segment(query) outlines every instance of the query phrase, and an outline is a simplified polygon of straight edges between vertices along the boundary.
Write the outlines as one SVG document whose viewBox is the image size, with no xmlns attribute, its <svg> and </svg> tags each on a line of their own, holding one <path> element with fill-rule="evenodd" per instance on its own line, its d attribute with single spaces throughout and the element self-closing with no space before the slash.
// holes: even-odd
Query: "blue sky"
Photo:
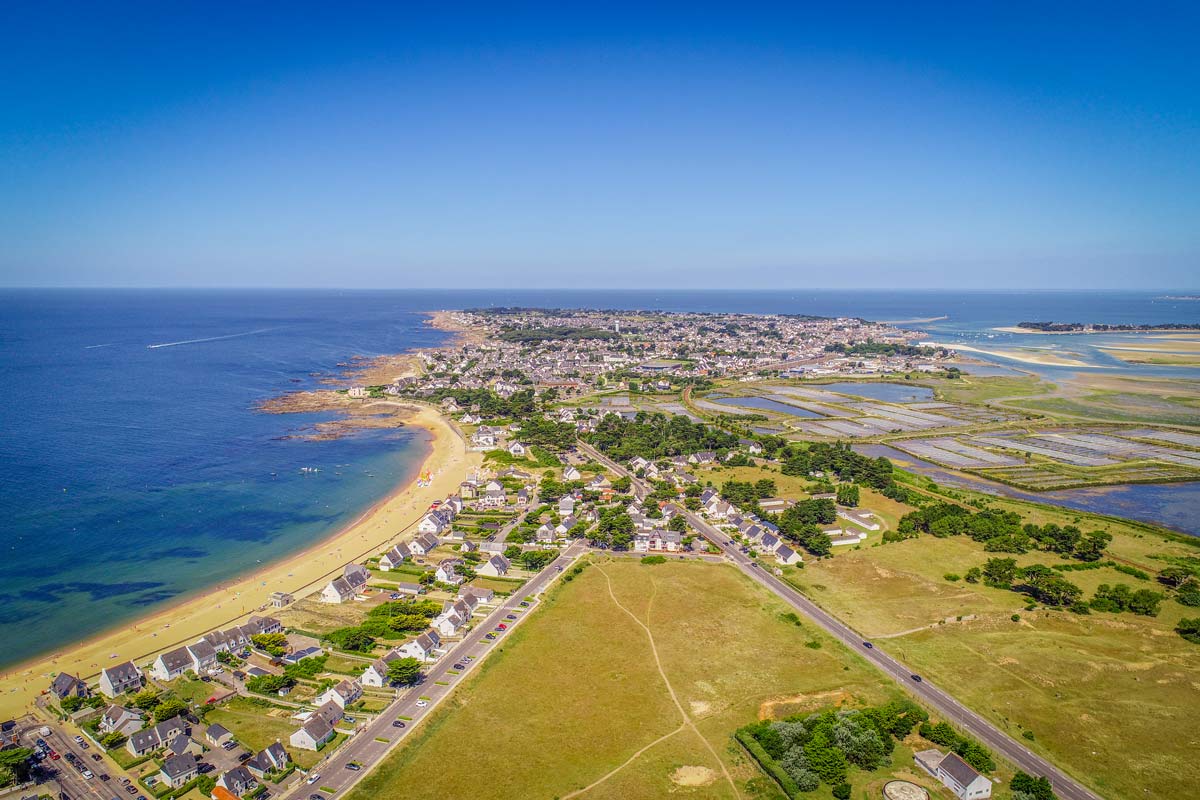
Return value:
<svg viewBox="0 0 1200 800">
<path fill-rule="evenodd" d="M 640 287 L 1196 288 L 1200 281 L 1200 12 L 1195 4 L 1125 6 L 1017 3 L 758 5 L 485 4 L 194 4 L 4 4 L 0 18 L 0 284 L 41 286 Z"/>
</svg>

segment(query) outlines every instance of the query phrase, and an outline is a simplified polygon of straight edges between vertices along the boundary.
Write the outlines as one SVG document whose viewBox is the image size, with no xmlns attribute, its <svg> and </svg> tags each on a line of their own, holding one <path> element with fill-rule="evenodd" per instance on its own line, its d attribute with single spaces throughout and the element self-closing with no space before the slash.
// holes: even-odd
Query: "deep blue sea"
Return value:
<svg viewBox="0 0 1200 800">
<path fill-rule="evenodd" d="M 0 666 L 9 665 L 129 621 L 161 604 L 238 576 L 327 536 L 414 473 L 426 453 L 427 438 L 421 430 L 367 431 L 331 442 L 287 437 L 322 418 L 317 415 L 268 415 L 254 411 L 257 401 L 311 385 L 353 356 L 386 354 L 440 344 L 446 335 L 425 325 L 422 311 L 496 305 L 819 314 L 899 321 L 946 316 L 946 320 L 914 325 L 938 339 L 1035 347 L 1047 338 L 996 334 L 989 329 L 1026 320 L 1101 322 L 1200 322 L 1200 302 L 1160 300 L 1161 293 L 989 293 L 790 290 L 775 292 L 501 290 L 437 291 L 208 291 L 0 290 L 0 572 Z M 1200 517 L 1194 486 L 1182 505 L 1172 500 L 1170 516 Z M 1196 371 L 1146 367 L 1147 374 L 1196 375 Z"/>
</svg>

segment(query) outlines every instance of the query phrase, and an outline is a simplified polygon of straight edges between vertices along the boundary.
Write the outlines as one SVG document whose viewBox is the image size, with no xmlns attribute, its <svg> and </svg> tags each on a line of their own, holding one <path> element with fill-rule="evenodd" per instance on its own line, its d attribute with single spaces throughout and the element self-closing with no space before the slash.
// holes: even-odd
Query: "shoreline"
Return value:
<svg viewBox="0 0 1200 800">
<path fill-rule="evenodd" d="M 1080 367 L 1092 369 L 1110 369 L 1109 365 L 1097 365 L 1048 353 L 1044 355 L 1001 349 L 990 350 L 961 344 L 929 342 L 930 345 L 963 352 L 975 353 L 1018 362 L 1042 366 L 1063 367 Z"/>
<path fill-rule="evenodd" d="M 69 672 L 90 681 L 106 666 L 130 660 L 141 666 L 160 653 L 193 642 L 206 633 L 239 624 L 252 614 L 271 616 L 270 594 L 282 590 L 300 597 L 317 590 L 351 561 L 381 552 L 412 529 L 432 503 L 454 493 L 470 468 L 482 464 L 482 456 L 469 451 L 460 431 L 436 409 L 417 402 L 386 400 L 357 404 L 329 388 L 304 392 L 323 410 L 339 412 L 346 418 L 328 424 L 334 427 L 359 425 L 355 417 L 373 407 L 384 407 L 387 427 L 413 425 L 429 432 L 428 452 L 415 470 L 354 519 L 302 549 L 284 555 L 253 570 L 173 599 L 165 606 L 98 633 L 82 641 L 28 658 L 0 671 L 0 717 L 17 717 L 26 711 L 58 672 Z M 335 384 L 376 377 L 406 367 L 419 369 L 419 349 L 392 356 L 353 359 L 354 363 Z M 454 319 L 454 311 L 426 312 L 430 326 L 455 334 L 444 346 L 457 346 L 479 338 Z M 264 413 L 284 413 L 317 408 L 265 408 L 291 395 L 265 401 L 259 410 Z M 429 486 L 418 486 L 418 476 L 427 471 L 433 476 Z"/>
<path fill-rule="evenodd" d="M 1017 334 L 1040 335 L 1168 335 L 1178 333 L 1195 333 L 1200 332 L 1200 327 L 1182 328 L 1160 328 L 1103 330 L 1069 330 L 1061 331 L 1026 328 L 1015 326 L 1001 326 L 990 328 L 994 331 Z"/>
<path fill-rule="evenodd" d="M 53 674 L 66 671 L 89 680 L 105 666 L 131 660 L 141 666 L 159 653 L 193 641 L 213 630 L 230 626 L 254 614 L 271 616 L 270 593 L 284 590 L 300 597 L 317 589 L 351 560 L 382 551 L 415 524 L 432 502 L 455 492 L 472 459 L 461 437 L 448 420 L 431 408 L 412 404 L 415 414 L 407 421 L 431 432 L 430 450 L 416 473 L 348 524 L 305 548 L 239 577 L 191 595 L 168 606 L 57 652 L 39 655 L 6 669 L 0 679 L 0 716 L 19 716 L 48 686 Z M 434 477 L 429 486 L 417 486 L 417 473 L 429 471 Z"/>
</svg>

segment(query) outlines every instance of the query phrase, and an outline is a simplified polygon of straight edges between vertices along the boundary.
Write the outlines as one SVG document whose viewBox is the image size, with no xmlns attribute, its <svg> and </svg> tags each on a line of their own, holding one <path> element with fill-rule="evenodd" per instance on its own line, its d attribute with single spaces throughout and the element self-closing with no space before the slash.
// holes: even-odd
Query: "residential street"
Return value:
<svg viewBox="0 0 1200 800">
<path fill-rule="evenodd" d="M 886 674 L 945 718 L 1027 773 L 1048 777 L 1061 800 L 1099 800 L 1099 797 L 1040 756 L 1031 751 L 927 680 L 916 682 L 910 676 L 915 672 L 877 648 L 865 648 L 863 638 L 846 625 L 734 547 L 727 544 L 730 540 L 729 535 L 718 530 L 697 514 L 688 511 L 686 515 L 690 524 L 724 552 L 726 557 L 752 578 L 773 592 Z M 649 492 L 647 485 L 638 479 L 627 469 L 581 441 L 579 448 L 618 474 L 631 477 L 636 491 L 643 496 Z"/>
<path fill-rule="evenodd" d="M 527 596 L 537 596 L 565 569 L 587 550 L 584 541 L 577 541 L 486 617 L 434 664 L 428 667 L 421 685 L 403 691 L 402 697 L 383 711 L 374 721 L 364 726 L 326 761 L 316 765 L 309 775 L 320 774 L 319 779 L 310 783 L 302 782 L 280 797 L 317 794 L 325 798 L 341 796 L 381 760 L 386 753 L 401 742 L 438 704 L 452 693 L 460 681 L 485 658 L 489 649 L 503 641 L 508 632 L 489 642 L 484 637 L 504 621 L 510 631 L 537 607 L 537 600 L 524 609 L 519 605 Z M 464 663 L 467 667 L 460 676 L 448 674 L 455 663 Z M 393 728 L 393 722 L 407 718 L 404 728 Z M 363 765 L 361 770 L 346 769 L 351 762 Z M 416 705 L 422 697 L 427 698 L 426 708 Z M 516 620 L 505 620 L 507 614 L 517 614 Z M 438 686 L 439 680 L 449 685 Z M 464 661 L 471 655 L 475 660 Z M 332 793 L 319 789 L 333 789 Z"/>
</svg>

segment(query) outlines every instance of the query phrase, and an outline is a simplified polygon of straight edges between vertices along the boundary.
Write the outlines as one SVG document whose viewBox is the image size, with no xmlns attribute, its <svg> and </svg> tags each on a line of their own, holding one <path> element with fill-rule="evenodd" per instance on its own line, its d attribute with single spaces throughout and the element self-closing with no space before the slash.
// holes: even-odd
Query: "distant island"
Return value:
<svg viewBox="0 0 1200 800">
<path fill-rule="evenodd" d="M 1077 334 L 1125 332 L 1188 331 L 1200 331 L 1200 326 L 1195 323 L 1124 324 L 1085 323 L 1075 322 L 1069 323 L 1049 321 L 1022 321 L 1015 326 L 999 327 L 994 330 L 1016 333 Z"/>
</svg>

